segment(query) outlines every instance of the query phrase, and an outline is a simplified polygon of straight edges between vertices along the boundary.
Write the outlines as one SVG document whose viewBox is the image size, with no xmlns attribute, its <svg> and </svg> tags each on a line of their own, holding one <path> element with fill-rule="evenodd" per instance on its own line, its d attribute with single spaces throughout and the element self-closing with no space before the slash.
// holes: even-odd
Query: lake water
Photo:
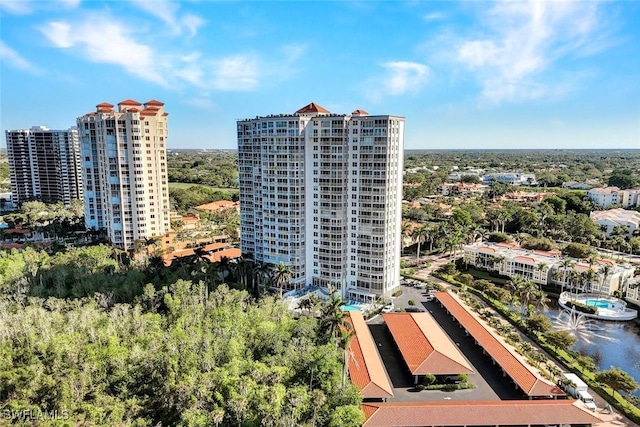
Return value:
<svg viewBox="0 0 640 427">
<path fill-rule="evenodd" d="M 561 314 L 563 310 L 555 307 L 545 310 L 544 314 L 548 316 L 556 329 L 564 329 L 576 336 L 577 342 L 572 349 L 588 355 L 595 360 L 597 366 L 602 370 L 615 366 L 625 371 L 640 384 L 640 338 L 639 331 L 633 322 L 609 322 L 573 317 L 569 316 L 567 312 Z M 640 390 L 636 390 L 634 394 L 640 398 Z"/>
</svg>

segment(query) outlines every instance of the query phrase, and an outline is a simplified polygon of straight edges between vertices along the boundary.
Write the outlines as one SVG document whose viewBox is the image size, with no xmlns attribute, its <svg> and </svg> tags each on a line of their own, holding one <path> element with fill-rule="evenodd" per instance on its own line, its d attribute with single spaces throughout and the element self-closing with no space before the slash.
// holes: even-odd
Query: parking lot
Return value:
<svg viewBox="0 0 640 427">
<path fill-rule="evenodd" d="M 395 309 L 411 307 L 408 300 L 415 300 L 416 306 L 422 308 L 430 313 L 461 351 L 473 367 L 475 373 L 469 375 L 469 381 L 476 387 L 472 389 L 451 391 L 426 390 L 420 391 L 415 388 L 414 379 L 407 367 L 381 316 L 377 316 L 367 322 L 373 337 L 376 343 L 394 389 L 395 397 L 389 401 L 422 401 L 455 400 L 465 401 L 472 400 L 498 400 L 523 398 L 522 394 L 509 380 L 505 380 L 499 367 L 493 364 L 488 356 L 484 355 L 482 351 L 457 323 L 440 306 L 436 300 L 427 301 L 428 290 L 407 286 L 402 286 L 403 292 L 401 296 L 393 298 Z"/>
</svg>

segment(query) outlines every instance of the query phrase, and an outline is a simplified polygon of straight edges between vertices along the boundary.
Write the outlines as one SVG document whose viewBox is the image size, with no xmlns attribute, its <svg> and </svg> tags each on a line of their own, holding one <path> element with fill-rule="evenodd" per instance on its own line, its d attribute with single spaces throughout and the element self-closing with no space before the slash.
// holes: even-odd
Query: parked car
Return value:
<svg viewBox="0 0 640 427">
<path fill-rule="evenodd" d="M 415 306 L 412 306 L 405 308 L 405 311 L 408 312 L 426 312 L 426 310 L 422 307 Z"/>
</svg>

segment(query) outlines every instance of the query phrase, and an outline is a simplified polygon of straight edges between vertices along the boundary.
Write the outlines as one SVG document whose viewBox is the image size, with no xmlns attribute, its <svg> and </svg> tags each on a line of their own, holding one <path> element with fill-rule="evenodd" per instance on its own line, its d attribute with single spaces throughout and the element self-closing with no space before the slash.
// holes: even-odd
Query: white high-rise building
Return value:
<svg viewBox="0 0 640 427">
<path fill-rule="evenodd" d="M 37 199 L 49 203 L 63 202 L 68 207 L 73 199 L 82 199 L 82 172 L 80 162 L 80 152 L 77 128 L 71 128 L 67 130 L 51 130 L 43 126 L 35 126 L 30 129 L 14 130 L 6 130 L 6 137 L 13 201 L 17 205 L 31 199 Z"/>
<path fill-rule="evenodd" d="M 143 104 L 130 100 L 119 102 L 117 110 L 109 103 L 100 103 L 95 111 L 76 119 L 80 133 L 84 184 L 85 222 L 88 229 L 105 230 L 112 244 L 123 249 L 132 249 L 136 241 L 163 234 L 170 229 L 170 219 L 166 153 L 166 146 L 168 135 L 168 114 L 164 110 L 164 103 L 152 100 Z"/>
<path fill-rule="evenodd" d="M 291 290 L 311 285 L 337 290 L 346 298 L 364 300 L 390 295 L 399 284 L 400 241 L 404 125 L 404 117 L 369 114 L 359 109 L 350 114 L 334 114 L 313 103 L 292 114 L 271 115 L 238 121 L 239 180 L 240 188 L 241 244 L 243 253 L 251 253 L 257 261 L 276 265 L 282 262 L 292 270 Z"/>
</svg>

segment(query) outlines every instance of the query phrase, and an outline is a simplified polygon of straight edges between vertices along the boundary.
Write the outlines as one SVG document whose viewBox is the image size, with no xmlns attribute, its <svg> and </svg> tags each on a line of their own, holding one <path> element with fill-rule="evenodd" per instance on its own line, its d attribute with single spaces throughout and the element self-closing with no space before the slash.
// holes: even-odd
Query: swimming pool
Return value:
<svg viewBox="0 0 640 427">
<path fill-rule="evenodd" d="M 608 308 L 609 306 L 609 301 L 607 300 L 588 299 L 585 301 L 586 305 L 594 307 L 603 308 Z"/>
<path fill-rule="evenodd" d="M 361 309 L 361 307 L 357 305 L 351 304 L 346 304 L 348 305 L 344 305 L 342 308 L 343 311 L 360 311 Z"/>
</svg>

